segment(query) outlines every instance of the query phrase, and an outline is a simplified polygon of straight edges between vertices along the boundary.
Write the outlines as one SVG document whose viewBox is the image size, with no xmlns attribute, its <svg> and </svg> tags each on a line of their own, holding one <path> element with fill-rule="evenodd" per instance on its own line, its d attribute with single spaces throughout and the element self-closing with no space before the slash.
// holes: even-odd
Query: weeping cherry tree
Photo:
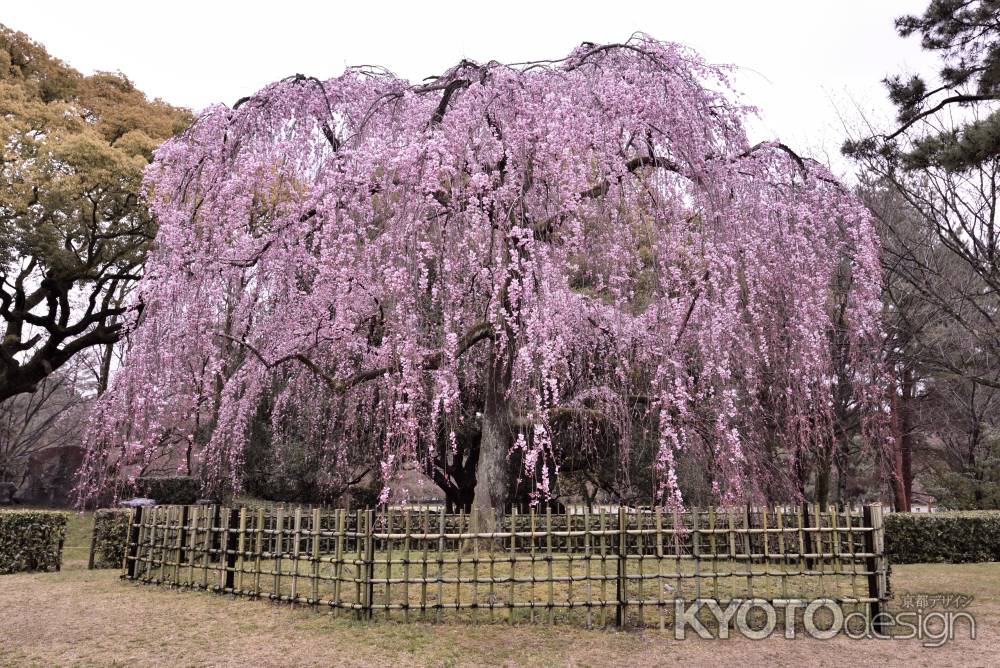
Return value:
<svg viewBox="0 0 1000 668">
<path fill-rule="evenodd" d="M 415 85 L 378 68 L 353 68 L 326 82 L 297 74 L 234 104 L 206 109 L 187 132 L 161 146 L 146 176 L 147 197 L 160 229 L 133 306 L 128 358 L 92 415 L 81 487 L 84 498 L 120 488 L 135 467 L 164 456 L 194 464 L 212 488 L 239 489 L 248 439 L 264 424 L 274 453 L 305 441 L 322 453 L 322 466 L 332 485 L 370 462 L 382 481 L 413 461 L 438 474 L 443 487 L 465 466 L 465 491 L 480 509 L 500 509 L 517 494 L 544 500 L 560 472 L 583 459 L 626 457 L 638 420 L 653 425 L 655 501 L 669 507 L 683 504 L 676 463 L 681 452 L 698 457 L 720 502 L 801 494 L 803 462 L 835 438 L 833 400 L 846 392 L 859 408 L 872 443 L 878 442 L 884 398 L 878 360 L 880 272 L 876 237 L 867 210 L 826 169 L 777 142 L 750 145 L 743 126 L 748 113 L 727 83 L 727 73 L 683 47 L 638 36 L 623 44 L 582 44 L 563 59 L 511 65 L 463 61 L 442 75 Z M 835 324 L 832 285 L 848 286 Z M 847 350 L 850 374 L 833 368 Z"/>
</svg>

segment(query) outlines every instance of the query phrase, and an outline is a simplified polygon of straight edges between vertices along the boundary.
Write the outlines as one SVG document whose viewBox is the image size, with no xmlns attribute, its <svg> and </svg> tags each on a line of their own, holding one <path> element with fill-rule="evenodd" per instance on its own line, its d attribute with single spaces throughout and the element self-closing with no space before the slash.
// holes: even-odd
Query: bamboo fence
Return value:
<svg viewBox="0 0 1000 668">
<path fill-rule="evenodd" d="M 130 516 L 123 578 L 139 582 L 186 587 L 308 606 L 367 619 L 379 616 L 409 620 L 535 621 L 626 626 L 664 626 L 672 622 L 677 603 L 711 599 L 726 607 L 731 601 L 809 602 L 823 597 L 862 611 L 873 620 L 889 595 L 881 506 L 824 509 L 807 504 L 766 508 L 692 509 L 682 513 L 654 510 L 561 514 L 545 511 L 486 518 L 475 512 L 451 514 L 424 510 L 352 511 L 315 508 L 230 508 L 219 506 L 158 506 L 135 509 Z"/>
</svg>

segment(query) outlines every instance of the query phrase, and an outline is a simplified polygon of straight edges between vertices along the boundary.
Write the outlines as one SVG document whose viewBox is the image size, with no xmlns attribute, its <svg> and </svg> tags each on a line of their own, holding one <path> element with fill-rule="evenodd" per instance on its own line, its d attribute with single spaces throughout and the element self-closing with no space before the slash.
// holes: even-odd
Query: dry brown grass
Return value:
<svg viewBox="0 0 1000 668">
<path fill-rule="evenodd" d="M 675 641 L 669 631 L 622 632 L 541 625 L 395 623 L 379 621 L 365 624 L 303 609 L 208 594 L 122 583 L 114 571 L 87 571 L 71 567 L 59 573 L 0 576 L 0 665 L 246 666 L 371 665 L 589 665 L 640 664 L 846 666 L 1000 666 L 1000 564 L 896 566 L 892 583 L 896 592 L 963 592 L 977 596 L 970 609 L 979 619 L 979 638 L 974 641 L 962 638 L 937 649 L 923 648 L 917 641 L 836 639 L 827 641 L 770 639 L 756 642 L 744 639 Z"/>
</svg>

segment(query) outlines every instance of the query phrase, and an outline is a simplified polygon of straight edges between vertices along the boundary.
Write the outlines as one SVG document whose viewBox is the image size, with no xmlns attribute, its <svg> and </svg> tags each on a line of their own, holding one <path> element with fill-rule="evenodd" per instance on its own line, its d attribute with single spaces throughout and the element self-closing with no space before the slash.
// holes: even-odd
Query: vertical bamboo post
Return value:
<svg viewBox="0 0 1000 668">
<path fill-rule="evenodd" d="M 626 620 L 627 593 L 626 544 L 626 513 L 624 505 L 619 505 L 618 511 L 618 540 L 616 589 L 617 593 L 616 616 L 616 625 L 619 629 L 624 627 Z"/>
<path fill-rule="evenodd" d="M 886 585 L 881 566 L 884 542 L 884 530 L 882 520 L 882 506 L 878 504 L 869 504 L 864 507 L 863 516 L 865 526 L 869 528 L 865 533 L 865 550 L 870 556 L 866 557 L 866 569 L 868 573 L 868 597 L 875 600 L 869 603 L 869 623 L 876 633 L 885 634 L 887 630 L 887 622 L 883 618 L 881 606 L 886 594 Z"/>
<path fill-rule="evenodd" d="M 320 580 L 320 565 L 321 513 L 320 508 L 313 508 L 311 532 L 312 537 L 311 552 L 311 578 L 312 584 L 311 591 L 310 604 L 315 606 L 320 600 L 319 584 Z"/>
<path fill-rule="evenodd" d="M 530 594 L 529 621 L 534 623 L 535 619 L 534 611 L 535 607 L 536 573 L 536 515 L 534 507 L 529 507 L 529 532 L 530 566 L 531 570 L 530 581 Z"/>
<path fill-rule="evenodd" d="M 738 560 L 736 554 L 736 544 L 735 511 L 732 505 L 727 510 L 727 528 L 729 548 L 729 570 L 730 574 L 737 572 Z M 731 593 L 732 597 L 736 595 L 736 577 L 730 577 Z"/>
<path fill-rule="evenodd" d="M 495 537 L 493 534 L 498 531 L 502 531 L 502 527 L 499 522 L 494 510 L 490 510 L 491 514 L 487 527 L 490 535 L 487 543 L 487 547 L 489 556 L 489 590 L 488 597 L 490 622 L 495 621 L 495 607 L 496 603 L 495 580 L 495 566 L 494 543 Z M 502 542 L 499 544 L 502 550 Z"/>
<path fill-rule="evenodd" d="M 364 603 L 363 598 L 364 590 L 362 581 L 365 572 L 363 560 L 366 554 L 366 547 L 364 527 L 364 523 L 365 513 L 360 509 L 356 509 L 355 514 L 355 597 L 354 602 L 356 606 L 357 616 L 357 620 L 362 620 L 364 616 Z"/>
<path fill-rule="evenodd" d="M 208 590 L 209 569 L 210 563 L 214 558 L 212 551 L 215 539 L 214 531 L 218 520 L 218 511 L 216 505 L 205 513 L 204 521 L 206 525 L 202 542 L 202 579 L 201 588 Z"/>
<path fill-rule="evenodd" d="M 125 558 L 122 564 L 122 570 L 127 580 L 135 580 L 136 564 L 139 554 L 139 528 L 142 521 L 142 507 L 138 508 L 130 508 L 128 512 L 128 538 L 125 544 Z"/>
<path fill-rule="evenodd" d="M 301 507 L 297 507 L 294 514 L 292 554 L 292 574 L 291 583 L 290 600 L 293 606 L 297 603 L 298 595 L 297 584 L 299 573 L 300 548 L 301 534 L 301 524 L 302 514 Z"/>
<path fill-rule="evenodd" d="M 193 506 L 189 515 L 190 529 L 188 533 L 188 544 L 187 555 L 188 569 L 187 586 L 195 587 L 195 576 L 194 572 L 198 539 L 197 535 L 200 521 L 200 506 Z"/>
<path fill-rule="evenodd" d="M 341 605 L 341 583 L 343 578 L 344 554 L 344 546 L 346 526 L 346 515 L 347 511 L 343 509 L 337 509 L 337 530 L 335 554 L 334 602 L 338 609 Z"/>
<path fill-rule="evenodd" d="M 221 558 L 221 550 L 224 544 L 222 542 L 223 538 L 219 530 L 222 526 L 222 511 L 221 506 L 217 504 L 213 504 L 212 509 L 212 520 L 209 535 L 211 539 L 210 549 L 210 553 L 214 562 Z"/>
<path fill-rule="evenodd" d="M 805 555 L 807 551 L 806 546 L 807 545 L 805 531 L 806 522 L 804 510 L 807 508 L 804 502 L 796 508 L 796 515 L 799 561 L 799 572 L 805 572 L 809 570 Z"/>
<path fill-rule="evenodd" d="M 841 549 L 840 530 L 838 518 L 839 512 L 839 508 L 835 505 L 829 510 L 830 514 L 832 533 L 831 549 L 833 556 L 833 564 L 835 571 L 835 575 L 833 579 L 836 590 L 835 594 L 839 595 L 842 581 L 842 577 L 843 567 L 841 559 Z"/>
<path fill-rule="evenodd" d="M 229 531 L 228 532 L 231 515 L 231 509 L 229 513 L 218 513 L 220 520 L 216 534 L 219 540 L 219 548 L 216 554 L 217 569 L 215 591 L 223 591 L 228 581 L 226 566 L 227 566 L 227 551 Z"/>
<path fill-rule="evenodd" d="M 788 596 L 787 586 L 788 566 L 786 553 L 784 515 L 784 507 L 782 506 L 777 508 L 775 513 L 776 525 L 778 533 L 778 547 L 780 558 L 779 562 L 781 570 L 781 574 L 780 579 L 782 598 L 787 600 Z"/>
<path fill-rule="evenodd" d="M 639 578 L 638 583 L 638 624 L 641 629 L 645 624 L 645 598 L 646 594 L 645 589 L 645 536 L 643 532 L 645 521 L 645 514 L 640 510 L 636 515 L 637 533 L 636 540 L 638 551 Z"/>
<path fill-rule="evenodd" d="M 444 565 L 445 541 L 445 514 L 446 510 L 443 506 L 440 511 L 439 520 L 437 554 L 438 569 L 437 580 L 437 592 L 436 621 L 440 623 L 442 616 L 443 594 L 443 579 L 444 575 L 443 570 Z"/>
<path fill-rule="evenodd" d="M 159 560 L 159 574 L 158 583 L 163 583 L 165 580 L 165 572 L 167 557 L 166 558 L 167 539 L 172 507 L 166 505 L 163 509 L 162 529 L 160 539 L 160 544 L 158 548 Z"/>
<path fill-rule="evenodd" d="M 750 504 L 748 504 L 744 513 L 744 526 L 746 538 L 746 546 L 747 558 L 745 567 L 747 575 L 747 598 L 754 598 L 753 587 L 753 567 L 754 561 L 753 556 L 753 543 L 751 529 L 752 525 Z"/>
<path fill-rule="evenodd" d="M 827 554 L 823 532 L 824 522 L 823 514 L 821 511 L 820 504 L 816 503 L 812 506 L 815 514 L 813 528 L 815 534 L 815 538 L 813 542 L 813 548 L 819 556 L 815 563 L 818 563 L 819 574 L 818 579 L 821 595 L 825 596 L 826 591 L 824 579 L 824 573 L 826 568 Z"/>
<path fill-rule="evenodd" d="M 768 531 L 769 524 L 768 522 L 769 508 L 765 505 L 761 510 L 761 526 L 763 541 L 762 539 L 764 575 L 762 577 L 764 584 L 764 590 L 769 593 L 772 581 L 768 574 L 770 571 L 770 548 L 769 550 L 770 535 Z"/>
<path fill-rule="evenodd" d="M 517 570 L 516 565 L 516 513 L 513 507 L 509 516 L 510 532 L 510 567 L 511 571 L 509 596 L 508 603 L 509 606 L 508 611 L 509 623 L 513 625 L 515 618 L 515 610 L 514 606 L 515 600 L 515 578 Z"/>
<path fill-rule="evenodd" d="M 659 627 L 661 631 L 665 629 L 665 606 L 666 602 L 663 595 L 664 588 L 662 578 L 662 564 L 664 556 L 662 532 L 663 532 L 662 517 L 662 510 L 659 506 L 655 509 L 656 553 L 657 573 L 656 584 L 658 611 Z"/>
<path fill-rule="evenodd" d="M 234 525 L 238 527 L 242 516 L 246 519 L 241 510 L 234 509 L 230 509 L 225 527 L 224 541 L 225 547 L 222 576 L 224 577 L 223 589 L 236 593 L 235 580 L 239 541 L 239 534 L 233 530 Z"/>
<path fill-rule="evenodd" d="M 857 570 L 856 543 L 854 531 L 854 522 L 855 516 L 848 505 L 846 510 L 847 530 L 847 536 L 851 566 L 851 588 L 853 598 L 858 599 Z"/>
<path fill-rule="evenodd" d="M 810 504 L 807 502 L 803 502 L 800 509 L 799 520 L 800 534 L 802 546 L 801 551 L 805 554 L 810 554 L 814 552 L 813 545 L 813 538 L 810 531 Z M 805 569 L 811 571 L 814 567 L 814 558 L 810 557 L 805 557 L 804 562 Z"/>
<path fill-rule="evenodd" d="M 678 598 L 683 598 L 684 579 L 682 578 L 681 555 L 684 546 L 681 543 L 681 533 L 684 529 L 684 517 L 679 510 L 675 507 L 673 512 L 674 524 L 674 574 L 677 578 L 676 588 L 674 590 L 674 596 Z"/>
<path fill-rule="evenodd" d="M 370 509 L 366 511 L 366 541 L 365 564 L 365 590 L 366 588 L 365 600 L 367 607 L 366 615 L 367 620 L 372 618 L 374 601 L 374 582 L 375 550 L 374 527 L 374 511 Z"/>
<path fill-rule="evenodd" d="M 600 553 L 601 573 L 601 626 L 607 626 L 607 551 L 606 532 L 607 523 L 606 519 L 607 513 L 603 508 L 599 516 Z"/>
<path fill-rule="evenodd" d="M 464 512 L 464 506 L 459 509 L 457 532 L 460 538 L 454 542 L 456 550 L 456 580 L 455 587 L 456 587 L 455 596 L 456 611 L 461 610 L 461 585 L 462 563 L 462 552 L 464 548 L 464 542 L 463 537 L 466 530 L 466 520 Z"/>
<path fill-rule="evenodd" d="M 702 559 L 701 540 L 701 532 L 699 524 L 699 511 L 697 507 L 691 507 L 692 525 L 692 554 L 694 563 L 695 596 L 698 600 L 702 599 L 702 592 L 701 563 Z"/>
<path fill-rule="evenodd" d="M 139 523 L 139 527 L 135 558 L 135 575 L 136 579 L 140 579 L 144 571 L 148 569 L 148 563 L 146 569 L 143 568 L 142 549 L 149 545 L 149 531 L 148 527 L 150 518 L 153 513 L 153 509 L 148 507 L 141 510 L 141 519 Z M 135 511 L 140 511 L 137 507 Z"/>
<path fill-rule="evenodd" d="M 471 529 L 473 537 L 473 580 L 472 584 L 473 596 L 473 618 L 475 623 L 478 623 L 479 613 L 478 614 L 479 598 L 479 542 L 478 538 L 479 528 L 479 517 L 477 508 L 474 505 L 470 510 Z"/>
<path fill-rule="evenodd" d="M 547 605 L 548 613 L 548 624 L 554 624 L 554 591 L 553 568 L 552 523 L 551 505 L 546 505 L 546 551 L 548 590 L 548 601 Z"/>
<path fill-rule="evenodd" d="M 128 541 L 126 547 L 126 555 L 123 566 L 127 579 L 134 580 L 136 577 L 139 553 L 140 533 L 140 529 L 143 519 L 143 507 L 137 507 L 129 510 L 129 526 Z"/>
<path fill-rule="evenodd" d="M 151 582 L 154 578 L 153 572 L 156 561 L 156 547 L 158 524 L 161 506 L 151 506 L 146 517 L 145 535 L 144 546 L 146 549 L 146 558 L 142 560 L 144 567 L 144 579 Z"/>
<path fill-rule="evenodd" d="M 255 534 L 254 557 L 254 596 L 259 596 L 261 592 L 261 562 L 264 549 L 264 526 L 265 516 L 263 508 L 258 508 L 255 518 L 254 530 Z"/>
<path fill-rule="evenodd" d="M 184 528 L 187 517 L 187 506 L 181 506 L 179 510 L 178 517 L 179 524 L 177 530 L 175 542 L 173 570 L 173 585 L 180 586 L 180 569 L 182 558 L 185 533 Z"/>
<path fill-rule="evenodd" d="M 190 514 L 188 505 L 181 506 L 181 519 L 179 543 L 181 547 L 178 557 L 178 562 L 183 562 L 190 559 L 186 549 L 188 533 L 188 524 L 190 520 Z"/>
<path fill-rule="evenodd" d="M 284 508 L 279 506 L 275 520 L 274 538 L 272 550 L 273 566 L 273 594 L 277 600 L 281 600 L 281 586 L 282 566 L 284 523 Z"/>
<path fill-rule="evenodd" d="M 566 537 L 562 547 L 565 552 L 567 567 L 567 591 L 566 600 L 571 612 L 575 604 L 574 591 L 574 557 L 578 552 L 578 538 L 575 534 L 575 515 L 569 514 L 569 510 L 564 508 L 564 513 L 559 515 L 565 520 L 566 533 Z"/>
<path fill-rule="evenodd" d="M 709 547 L 711 558 L 713 577 L 713 598 L 719 599 L 718 557 L 718 551 L 716 527 L 716 513 L 715 506 L 711 505 L 708 509 L 709 535 Z"/>
<path fill-rule="evenodd" d="M 408 623 L 410 620 L 410 596 L 409 592 L 410 576 L 410 540 L 411 527 L 410 510 L 408 506 L 404 511 L 404 544 L 403 579 L 404 619 Z"/>
<path fill-rule="evenodd" d="M 429 551 L 430 517 L 429 508 L 425 507 L 422 514 L 422 525 L 421 527 L 423 536 L 422 543 L 421 575 L 420 598 L 421 619 L 426 621 L 427 615 L 428 570 Z"/>
<path fill-rule="evenodd" d="M 392 552 L 393 541 L 391 537 L 384 540 L 385 554 L 385 587 L 384 600 L 387 606 L 391 603 L 391 586 L 393 555 Z M 392 508 L 387 508 L 386 519 L 386 535 L 392 536 L 393 520 Z M 385 612 L 386 619 L 390 619 L 391 613 L 390 608 L 386 607 Z"/>
<path fill-rule="evenodd" d="M 592 562 L 589 503 L 584 506 L 584 548 L 585 570 L 585 576 L 587 587 L 586 623 L 588 629 L 592 628 L 593 622 L 592 606 L 593 602 L 592 571 Z"/>
<path fill-rule="evenodd" d="M 237 558 L 233 560 L 234 566 L 237 570 L 238 575 L 234 579 L 234 593 L 243 594 L 244 587 L 243 585 L 245 566 L 246 542 L 247 514 L 246 509 L 244 506 L 239 512 L 239 521 L 238 519 L 239 532 L 237 542 Z"/>
<path fill-rule="evenodd" d="M 161 510 L 161 506 L 150 506 L 146 515 L 144 530 L 145 535 L 144 546 L 146 550 L 145 560 L 143 560 L 143 579 L 147 581 L 154 581 L 154 568 L 156 561 L 156 546 L 159 515 Z"/>
</svg>

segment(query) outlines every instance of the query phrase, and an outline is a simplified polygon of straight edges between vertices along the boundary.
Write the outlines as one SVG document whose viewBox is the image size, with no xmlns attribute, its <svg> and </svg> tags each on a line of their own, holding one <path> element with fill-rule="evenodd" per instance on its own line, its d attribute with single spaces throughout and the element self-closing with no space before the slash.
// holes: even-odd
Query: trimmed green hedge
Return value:
<svg viewBox="0 0 1000 668">
<path fill-rule="evenodd" d="M 884 519 L 886 552 L 890 562 L 899 564 L 928 562 L 933 563 L 964 563 L 1000 561 L 1000 511 L 967 511 L 963 512 L 919 513 L 888 513 Z"/>
<path fill-rule="evenodd" d="M 195 503 L 199 497 L 200 489 L 200 482 L 193 477 L 179 476 L 174 477 L 141 477 L 136 479 L 136 490 L 141 496 L 155 499 L 158 505 L 190 505 Z"/>
<path fill-rule="evenodd" d="M 94 551 L 93 568 L 121 568 L 124 560 L 128 526 L 129 511 L 122 509 L 98 509 L 94 515 L 94 527 L 93 531 Z"/>
<path fill-rule="evenodd" d="M 23 572 L 60 570 L 62 550 L 66 532 L 67 515 L 61 512 L 29 510 L 2 510 L 0 514 L 0 574 Z"/>
</svg>

